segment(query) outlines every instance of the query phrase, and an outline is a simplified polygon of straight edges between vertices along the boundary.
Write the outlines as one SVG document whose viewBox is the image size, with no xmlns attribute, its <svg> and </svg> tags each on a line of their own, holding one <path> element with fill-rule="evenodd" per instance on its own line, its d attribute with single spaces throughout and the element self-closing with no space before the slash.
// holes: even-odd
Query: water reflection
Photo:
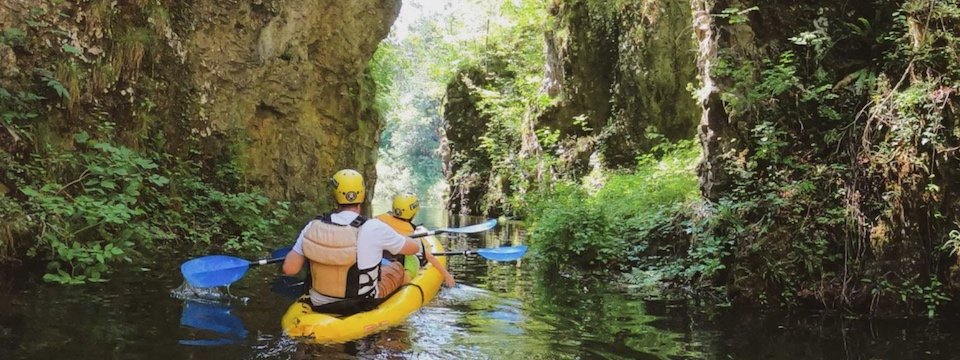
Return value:
<svg viewBox="0 0 960 360">
<path fill-rule="evenodd" d="M 305 280 L 297 277 L 284 276 L 278 275 L 271 283 L 271 292 L 282 296 L 292 302 L 307 292 Z"/>
<path fill-rule="evenodd" d="M 231 308 L 229 304 L 206 303 L 193 301 L 185 301 L 180 321 L 180 325 L 196 331 L 191 331 L 197 338 L 180 340 L 179 343 L 183 345 L 200 346 L 214 346 L 240 343 L 246 339 L 248 332 L 242 321 L 231 313 Z"/>
<path fill-rule="evenodd" d="M 611 290 L 604 278 L 574 278 L 555 272 L 541 271 L 541 276 L 534 277 L 534 299 L 531 303 L 541 318 L 559 330 L 555 332 L 557 345 L 578 356 L 597 356 L 605 358 L 653 358 L 700 357 L 699 353 L 690 349 L 680 334 L 667 331 L 652 324 L 658 318 L 648 314 L 643 299 Z"/>
</svg>

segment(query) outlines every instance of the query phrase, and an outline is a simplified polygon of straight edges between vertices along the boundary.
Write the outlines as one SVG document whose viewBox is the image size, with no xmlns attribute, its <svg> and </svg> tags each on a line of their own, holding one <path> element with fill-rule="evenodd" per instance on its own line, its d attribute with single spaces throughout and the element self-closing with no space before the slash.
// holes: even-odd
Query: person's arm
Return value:
<svg viewBox="0 0 960 360">
<path fill-rule="evenodd" d="M 451 287 L 455 286 L 456 282 L 452 275 L 448 272 L 444 265 L 439 262 L 429 249 L 424 246 L 424 256 L 428 262 L 434 266 L 440 272 L 444 279 L 444 283 L 447 287 Z"/>
<path fill-rule="evenodd" d="M 305 258 L 303 254 L 302 245 L 305 234 L 310 226 L 309 222 L 303 229 L 299 235 L 291 251 L 286 256 L 282 265 L 282 270 L 284 275 L 291 276 L 297 275 L 301 270 L 305 262 Z"/>
<path fill-rule="evenodd" d="M 375 239 L 383 250 L 395 255 L 413 255 L 419 253 L 421 250 L 420 242 L 411 238 L 401 235 L 388 225 L 377 219 L 371 219 L 360 229 L 361 237 Z"/>
<path fill-rule="evenodd" d="M 417 254 L 421 251 L 421 247 L 418 241 L 414 239 L 410 238 L 405 238 L 405 242 L 399 252 L 399 254 L 404 255 L 413 255 Z"/>
<path fill-rule="evenodd" d="M 291 276 L 297 275 L 303 267 L 305 260 L 304 256 L 294 251 L 290 251 L 285 258 L 283 263 L 282 268 L 284 275 Z"/>
</svg>

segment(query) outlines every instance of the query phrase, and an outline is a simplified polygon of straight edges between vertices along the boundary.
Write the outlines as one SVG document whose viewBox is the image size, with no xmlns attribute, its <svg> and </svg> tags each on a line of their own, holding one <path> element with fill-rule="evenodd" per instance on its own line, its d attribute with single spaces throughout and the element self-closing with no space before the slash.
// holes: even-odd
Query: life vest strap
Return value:
<svg viewBox="0 0 960 360">
<path fill-rule="evenodd" d="M 332 214 L 335 212 L 328 212 L 330 213 L 325 213 L 321 215 L 318 215 L 315 219 L 327 224 L 341 226 L 347 226 L 345 225 L 339 224 L 332 221 Z M 360 228 L 368 219 L 362 216 L 363 215 L 359 215 L 348 225 L 356 228 Z"/>
<path fill-rule="evenodd" d="M 309 296 L 301 297 L 298 301 L 310 306 L 314 312 L 321 313 L 332 314 L 342 316 L 348 316 L 363 312 L 374 310 L 380 305 L 392 296 L 407 286 L 412 286 L 418 288 L 421 298 L 421 307 L 424 303 L 425 299 L 425 294 L 422 288 L 416 284 L 408 283 L 402 285 L 392 292 L 387 296 L 379 298 L 348 298 L 317 306 L 311 303 Z"/>
</svg>

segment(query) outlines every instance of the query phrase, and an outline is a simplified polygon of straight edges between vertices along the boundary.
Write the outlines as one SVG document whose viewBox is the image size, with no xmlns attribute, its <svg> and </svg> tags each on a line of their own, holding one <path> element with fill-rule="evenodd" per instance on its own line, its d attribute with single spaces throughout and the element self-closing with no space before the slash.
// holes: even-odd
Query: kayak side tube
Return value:
<svg viewBox="0 0 960 360">
<path fill-rule="evenodd" d="M 340 318 L 333 315 L 315 312 L 305 303 L 297 301 L 290 306 L 282 318 L 281 325 L 287 335 L 297 338 L 304 338 L 319 343 L 340 343 L 359 339 L 397 325 L 403 322 L 414 312 L 432 300 L 438 293 L 443 280 L 441 272 L 428 263 L 410 283 L 418 286 L 406 286 L 398 291 L 378 307 L 371 311 Z M 432 252 L 443 252 L 443 245 L 434 237 L 427 237 L 424 242 L 429 244 Z M 445 256 L 437 256 L 438 261 L 445 266 L 447 260 Z"/>
</svg>

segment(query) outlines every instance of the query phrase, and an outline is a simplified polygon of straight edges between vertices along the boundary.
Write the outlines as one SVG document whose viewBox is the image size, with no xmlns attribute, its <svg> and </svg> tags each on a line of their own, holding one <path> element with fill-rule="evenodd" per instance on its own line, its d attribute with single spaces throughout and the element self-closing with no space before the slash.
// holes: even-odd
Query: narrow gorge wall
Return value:
<svg viewBox="0 0 960 360">
<path fill-rule="evenodd" d="M 70 134 L 81 131 L 96 132 L 95 126 L 106 121 L 115 123 L 117 141 L 139 149 L 159 147 L 178 157 L 209 164 L 235 163 L 248 185 L 260 186 L 271 198 L 289 200 L 310 212 L 329 207 L 327 179 L 339 167 L 355 167 L 367 176 L 370 190 L 376 180 L 375 167 L 381 118 L 372 108 L 375 86 L 368 75 L 367 63 L 399 13 L 400 0 L 323 1 L 319 0 L 188 1 L 154 0 L 61 2 L 4 0 L 0 6 L 0 24 L 9 40 L 0 43 L 2 77 L 0 85 L 12 92 L 29 89 L 45 96 L 49 111 L 21 126 L 30 126 L 38 134 L 29 139 L 18 136 L 14 130 L 2 131 L 0 146 L 9 153 L 21 153 L 51 145 L 70 147 Z M 56 79 L 70 94 L 63 97 L 44 85 L 46 78 Z"/>
<path fill-rule="evenodd" d="M 482 207 L 482 197 L 487 190 L 491 172 L 491 163 L 489 158 L 480 146 L 481 142 L 480 136 L 486 131 L 489 117 L 478 110 L 478 96 L 472 93 L 470 86 L 485 86 L 487 74 L 479 69 L 466 69 L 456 74 L 454 79 L 446 88 L 446 103 L 444 107 L 443 116 L 446 120 L 441 148 L 443 156 L 443 171 L 451 190 L 446 205 L 447 209 L 457 214 L 483 214 L 491 211 Z"/>
<path fill-rule="evenodd" d="M 537 125 L 561 130 L 564 135 L 595 137 L 594 145 L 586 151 L 600 150 L 608 166 L 632 168 L 637 156 L 648 151 L 653 142 L 647 139 L 647 131 L 653 131 L 671 140 L 692 139 L 699 113 L 688 86 L 696 82 L 695 52 L 688 1 L 606 1 L 576 0 L 556 2 L 550 9 L 557 26 L 546 33 L 546 91 L 560 99 L 559 103 L 544 110 Z"/>
<path fill-rule="evenodd" d="M 700 110 L 689 90 L 696 81 L 696 55 L 689 4 L 686 0 L 656 1 L 638 0 L 620 1 L 568 0 L 551 2 L 548 8 L 550 18 L 542 35 L 544 64 L 541 94 L 550 99 L 546 104 L 530 99 L 522 100 L 529 102 L 519 126 L 496 124 L 491 128 L 479 105 L 484 90 L 513 95 L 517 77 L 525 76 L 509 69 L 511 59 L 502 59 L 503 53 L 484 54 L 483 66 L 465 69 L 449 83 L 446 103 L 447 181 L 453 188 L 448 208 L 464 212 L 501 213 L 512 195 L 530 190 L 538 183 L 557 177 L 579 178 L 595 167 L 634 169 L 638 157 L 664 138 L 675 141 L 694 138 Z M 560 160 L 551 165 L 540 164 L 534 169 L 520 169 L 523 163 L 535 162 L 542 153 Z M 480 147 L 482 136 L 498 144 L 496 155 Z M 543 140 L 555 136 L 547 145 Z"/>
<path fill-rule="evenodd" d="M 734 298 L 761 303 L 802 303 L 882 314 L 924 313 L 933 310 L 960 290 L 956 253 L 957 237 L 949 232 L 960 227 L 959 132 L 956 124 L 959 44 L 954 34 L 960 33 L 960 9 L 954 1 L 866 1 L 847 3 L 792 1 L 693 0 L 692 4 L 699 47 L 700 97 L 703 113 L 699 134 L 706 155 L 700 169 L 702 192 L 712 203 L 711 234 L 725 236 L 730 247 L 723 260 L 727 270 L 717 274 L 719 282 L 729 285 Z"/>
</svg>

